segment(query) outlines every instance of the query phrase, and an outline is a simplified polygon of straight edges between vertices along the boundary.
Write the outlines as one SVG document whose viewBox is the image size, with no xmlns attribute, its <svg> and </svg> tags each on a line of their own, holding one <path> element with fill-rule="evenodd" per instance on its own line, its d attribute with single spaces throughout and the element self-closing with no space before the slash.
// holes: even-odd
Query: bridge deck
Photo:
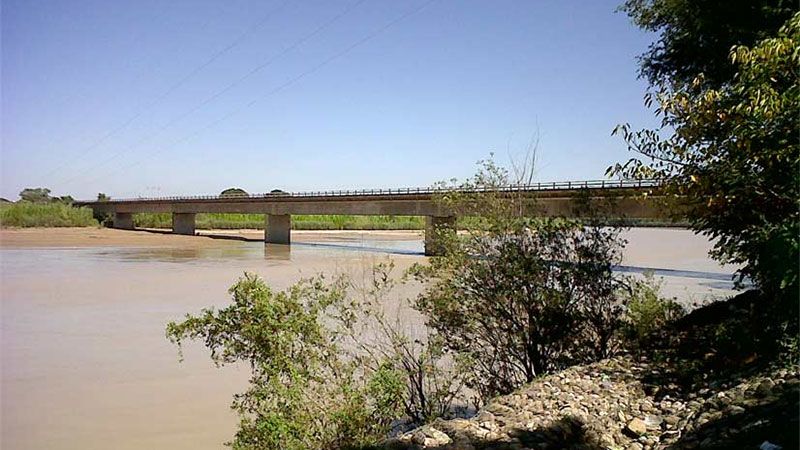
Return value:
<svg viewBox="0 0 800 450">
<path fill-rule="evenodd" d="M 491 192 L 536 194 L 542 198 L 567 195 L 573 196 L 578 192 L 585 190 L 600 191 L 607 191 L 609 195 L 619 195 L 618 189 L 634 190 L 655 188 L 660 185 L 654 180 L 594 180 L 590 181 L 575 181 L 540 183 L 525 185 L 512 185 L 499 188 L 473 189 L 447 188 L 413 188 L 346 190 L 292 192 L 276 192 L 256 194 L 230 195 L 223 196 L 215 195 L 181 196 L 126 198 L 104 201 L 79 201 L 74 203 L 78 206 L 106 206 L 122 204 L 205 203 L 229 202 L 233 203 L 246 202 L 285 202 L 347 200 L 357 201 L 394 200 L 430 200 L 433 196 L 450 192 L 469 193 Z"/>
<path fill-rule="evenodd" d="M 133 213 L 171 213 L 173 217 L 173 233 L 195 235 L 195 217 L 197 213 L 248 213 L 265 215 L 265 241 L 269 243 L 290 244 L 291 215 L 325 214 L 330 215 L 409 215 L 426 217 L 425 254 L 435 254 L 439 251 L 432 229 L 453 228 L 455 212 L 436 200 L 436 196 L 450 192 L 477 193 L 489 192 L 512 195 L 520 193 L 531 200 L 530 214 L 553 216 L 585 216 L 587 211 L 609 217 L 644 218 L 661 218 L 666 216 L 654 196 L 643 196 L 635 194 L 658 188 L 658 184 L 650 180 L 616 181 L 595 181 L 542 183 L 487 189 L 412 188 L 347 191 L 330 191 L 293 193 L 275 192 L 266 194 L 231 196 L 204 196 L 121 199 L 105 201 L 75 202 L 79 206 L 89 206 L 98 214 L 113 214 L 114 228 L 134 229 Z"/>
</svg>

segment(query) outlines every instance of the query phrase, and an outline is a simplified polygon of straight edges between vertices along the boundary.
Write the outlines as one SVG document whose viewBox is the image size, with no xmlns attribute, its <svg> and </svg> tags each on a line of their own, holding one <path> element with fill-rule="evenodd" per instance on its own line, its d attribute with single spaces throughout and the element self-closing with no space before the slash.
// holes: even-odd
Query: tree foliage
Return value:
<svg viewBox="0 0 800 450">
<path fill-rule="evenodd" d="M 235 448 L 323 449 L 346 448 L 367 444 L 386 434 L 399 411 L 403 380 L 389 363 L 368 367 L 344 350 L 342 342 L 357 317 L 345 294 L 346 282 L 340 278 L 327 283 L 322 277 L 303 281 L 282 292 L 275 292 L 256 276 L 247 274 L 230 289 L 234 304 L 219 310 L 207 309 L 197 316 L 187 315 L 184 321 L 167 324 L 167 337 L 179 345 L 184 339 L 202 339 L 211 351 L 212 359 L 219 365 L 243 361 L 251 366 L 250 388 L 235 397 L 232 408 L 241 415 L 239 429 L 231 445 Z"/>
<path fill-rule="evenodd" d="M 247 197 L 249 194 L 244 190 L 240 188 L 236 187 L 231 187 L 233 188 L 228 188 L 222 191 L 219 196 L 223 198 Z"/>
<path fill-rule="evenodd" d="M 800 222 L 800 149 L 797 132 L 800 127 L 800 14 L 795 14 L 775 37 L 763 40 L 753 47 L 737 46 L 730 53 L 730 62 L 738 73 L 729 84 L 720 88 L 699 90 L 706 75 L 700 74 L 692 87 L 671 91 L 663 90 L 650 100 L 656 99 L 663 126 L 658 130 L 631 131 L 628 125 L 617 127 L 630 148 L 644 156 L 610 168 L 608 172 L 630 178 L 655 178 L 664 181 L 667 192 L 684 199 L 692 228 L 715 239 L 713 256 L 724 262 L 743 265 L 739 278 L 748 277 L 766 291 L 795 298 L 797 294 Z"/>
<path fill-rule="evenodd" d="M 718 88 L 732 80 L 737 68 L 727 56 L 732 46 L 750 46 L 761 40 L 775 35 L 777 31 L 792 15 L 797 9 L 797 1 L 780 0 L 627 0 L 621 7 L 640 28 L 660 34 L 658 38 L 640 59 L 642 75 L 654 86 L 673 86 L 690 85 L 698 74 L 704 74 L 703 86 Z"/>
<path fill-rule="evenodd" d="M 283 292 L 275 292 L 256 276 L 247 273 L 230 290 L 234 303 L 220 310 L 208 309 L 167 325 L 167 338 L 180 346 L 184 340 L 202 340 L 211 351 L 211 358 L 219 365 L 244 362 L 249 364 L 252 373 L 248 390 L 235 396 L 233 407 L 241 417 L 239 429 L 231 445 L 235 448 L 327 449 L 354 448 L 368 445 L 386 437 L 391 429 L 404 423 L 418 425 L 455 412 L 455 401 L 466 402 L 463 387 L 466 379 L 445 356 L 442 344 L 423 332 L 415 335 L 398 316 L 388 317 L 384 309 L 398 281 L 392 274 L 394 263 L 390 260 L 373 265 L 358 279 L 342 276 L 327 281 L 323 276 L 301 281 Z"/>
<path fill-rule="evenodd" d="M 19 194 L 21 201 L 33 203 L 62 203 L 66 205 L 70 205 L 74 202 L 74 198 L 69 195 L 55 197 L 51 196 L 51 190 L 47 188 L 43 188 L 25 188 Z"/>
<path fill-rule="evenodd" d="M 51 192 L 49 188 L 26 188 L 21 191 L 19 195 L 21 200 L 34 203 L 45 203 L 51 201 L 50 192 Z"/>
<path fill-rule="evenodd" d="M 660 293 L 663 282 L 655 279 L 652 272 L 647 272 L 643 279 L 629 278 L 622 288 L 622 295 L 628 297 L 625 301 L 626 307 L 625 321 L 623 329 L 630 347 L 641 347 L 654 333 L 665 328 L 676 320 L 684 316 L 686 312 L 684 307 L 672 299 L 663 298 Z"/>
<path fill-rule="evenodd" d="M 71 205 L 75 201 L 73 197 L 70 195 L 66 195 L 64 196 L 60 196 L 52 199 L 53 202 L 59 202 L 67 205 Z"/>
<path fill-rule="evenodd" d="M 408 287 L 411 282 L 406 276 L 399 280 L 393 276 L 394 262 L 389 260 L 371 266 L 361 279 L 364 284 L 354 283 L 352 291 L 358 294 L 353 306 L 359 313 L 359 320 L 350 328 L 353 348 L 357 349 L 357 357 L 362 365 L 370 367 L 380 364 L 388 365 L 403 378 L 404 388 L 402 403 L 407 422 L 418 425 L 426 423 L 438 418 L 451 416 L 470 401 L 464 389 L 468 375 L 461 371 L 445 351 L 445 346 L 440 336 L 428 333 L 426 329 L 414 329 L 401 314 L 410 312 L 413 308 L 404 297 L 390 316 L 386 314 L 386 308 L 398 283 Z"/>
<path fill-rule="evenodd" d="M 489 191 L 478 194 L 448 193 L 441 200 L 449 209 L 472 218 L 465 223 L 466 232 L 459 235 L 449 233 L 438 236 L 445 248 L 445 256 L 432 259 L 429 265 L 416 267 L 413 274 L 430 285 L 416 301 L 416 307 L 425 314 L 429 325 L 470 374 L 469 385 L 485 398 L 509 392 L 535 377 L 570 364 L 605 357 L 612 353 L 624 305 L 616 298 L 618 282 L 611 269 L 619 260 L 623 243 L 615 229 L 584 226 L 578 222 L 561 218 L 531 218 L 531 200 L 522 194 L 494 192 L 493 188 L 510 184 L 508 173 L 489 160 L 475 177 L 460 186 L 463 191 Z"/>
</svg>

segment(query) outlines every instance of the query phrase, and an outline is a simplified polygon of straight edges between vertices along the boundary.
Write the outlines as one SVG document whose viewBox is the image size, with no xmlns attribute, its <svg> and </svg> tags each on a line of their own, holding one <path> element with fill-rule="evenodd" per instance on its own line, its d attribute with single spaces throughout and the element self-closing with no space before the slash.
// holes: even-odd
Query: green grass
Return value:
<svg viewBox="0 0 800 450">
<path fill-rule="evenodd" d="M 98 226 L 98 222 L 94 219 L 90 208 L 77 208 L 61 203 L 40 203 L 19 202 L 15 203 L 0 204 L 0 226 L 5 227 L 71 227 Z"/>
<path fill-rule="evenodd" d="M 373 216 L 331 215 L 308 215 L 306 216 L 292 216 L 292 224 L 294 229 L 317 230 L 415 230 L 424 228 L 424 218 L 416 216 L 391 216 L 387 215 Z"/>
<path fill-rule="evenodd" d="M 364 216 L 342 215 L 292 215 L 292 228 L 296 230 L 414 230 L 424 228 L 424 218 L 413 216 Z M 201 213 L 196 215 L 196 229 L 264 229 L 265 222 L 263 214 L 233 214 Z M 134 215 L 134 223 L 136 227 L 149 228 L 170 228 L 172 223 L 171 213 L 143 213 Z"/>
<path fill-rule="evenodd" d="M 205 214 L 201 213 L 196 215 L 196 228 L 201 229 L 263 229 L 264 225 L 264 216 L 255 214 Z M 171 228 L 172 224 L 172 217 L 171 213 L 142 213 L 138 214 L 134 214 L 134 226 L 144 228 Z"/>
</svg>

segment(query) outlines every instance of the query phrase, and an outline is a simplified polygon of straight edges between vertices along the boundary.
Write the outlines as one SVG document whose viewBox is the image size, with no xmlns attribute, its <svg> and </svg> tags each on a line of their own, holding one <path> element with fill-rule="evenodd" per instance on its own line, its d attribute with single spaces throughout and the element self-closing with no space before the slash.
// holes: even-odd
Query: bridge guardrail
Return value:
<svg viewBox="0 0 800 450">
<path fill-rule="evenodd" d="M 497 188 L 489 188 L 467 189 L 444 187 L 381 189 L 343 190 L 268 193 L 240 195 L 227 195 L 223 197 L 216 195 L 148 197 L 113 199 L 110 202 L 174 201 L 255 199 L 274 198 L 345 197 L 369 196 L 382 195 L 427 195 L 451 192 L 476 193 L 481 192 L 527 192 L 546 191 L 566 189 L 598 189 L 658 187 L 661 183 L 656 180 L 589 180 L 587 181 L 572 181 L 537 183 L 504 186 Z M 85 201 L 80 203 L 93 203 L 96 201 Z"/>
</svg>

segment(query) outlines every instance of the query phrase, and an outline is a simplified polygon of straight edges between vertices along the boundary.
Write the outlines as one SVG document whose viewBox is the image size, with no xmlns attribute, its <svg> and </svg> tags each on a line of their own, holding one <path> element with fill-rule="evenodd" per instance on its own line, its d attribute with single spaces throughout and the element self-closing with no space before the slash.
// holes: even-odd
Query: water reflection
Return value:
<svg viewBox="0 0 800 450">
<path fill-rule="evenodd" d="M 350 242 L 295 242 L 290 245 L 270 244 L 262 241 L 229 243 L 219 246 L 177 247 L 123 248 L 109 248 L 92 251 L 98 257 L 126 261 L 150 261 L 183 263 L 197 261 L 211 262 L 215 261 L 222 262 L 236 260 L 290 261 L 297 257 L 317 257 L 322 256 L 335 257 L 358 252 L 376 253 L 390 255 L 423 255 L 422 242 L 410 241 L 363 240 Z"/>
<path fill-rule="evenodd" d="M 141 262 L 145 261 L 183 263 L 202 260 L 209 261 L 224 261 L 253 259 L 260 256 L 254 249 L 243 246 L 226 246 L 224 247 L 154 247 L 132 248 L 111 248 L 93 251 L 94 256 L 118 261 Z"/>
<path fill-rule="evenodd" d="M 254 242 L 241 240 L 237 242 L 227 242 L 219 244 L 175 247 L 112 247 L 60 249 L 36 249 L 24 250 L 23 254 L 39 258 L 51 256 L 61 259 L 86 259 L 102 261 L 141 262 L 159 262 L 189 264 L 201 264 L 206 263 L 221 264 L 232 261 L 291 261 L 301 258 L 337 257 L 352 256 L 356 253 L 374 253 L 388 255 L 406 255 L 423 256 L 422 241 L 398 241 L 378 240 L 306 242 L 296 242 L 289 245 L 269 244 L 259 240 Z M 17 251 L 4 249 L 2 253 L 9 254 Z"/>
<path fill-rule="evenodd" d="M 264 260 L 291 261 L 291 250 L 292 246 L 290 245 L 275 244 L 265 243 L 263 246 L 263 250 Z"/>
<path fill-rule="evenodd" d="M 420 256 L 424 255 L 421 241 L 382 241 L 360 240 L 360 241 L 336 243 L 328 242 L 305 242 L 293 244 L 310 248 L 340 250 L 401 255 L 409 255 Z"/>
</svg>

